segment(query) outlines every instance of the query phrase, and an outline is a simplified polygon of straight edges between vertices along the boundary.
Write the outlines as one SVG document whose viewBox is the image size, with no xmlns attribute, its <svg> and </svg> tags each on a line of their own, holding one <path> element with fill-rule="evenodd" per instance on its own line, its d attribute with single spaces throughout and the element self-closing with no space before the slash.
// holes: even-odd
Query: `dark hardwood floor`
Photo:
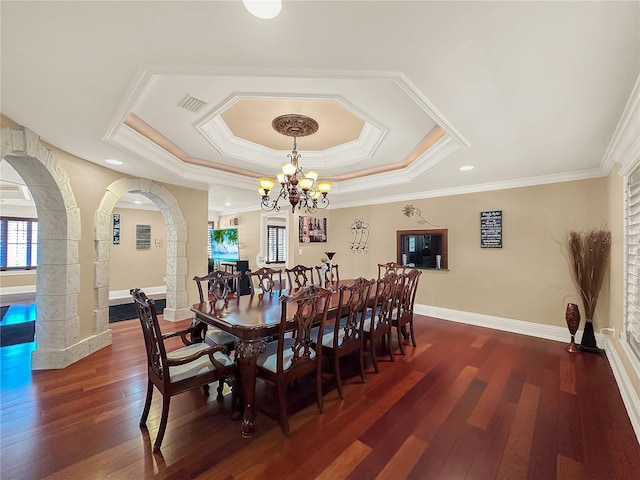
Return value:
<svg viewBox="0 0 640 480">
<path fill-rule="evenodd" d="M 272 389 L 259 381 L 257 435 L 250 440 L 240 438 L 240 424 L 229 419 L 230 395 L 221 403 L 197 390 L 173 398 L 161 456 L 150 451 L 158 426 L 161 404 L 156 391 L 148 422 L 149 434 L 138 427 L 146 389 L 145 353 L 138 320 L 111 324 L 114 344 L 61 371 L 29 371 L 30 344 L 0 348 L 1 374 L 0 476 L 3 480 L 49 478 L 72 479 L 208 478 L 213 479 L 444 479 L 448 480 L 521 479 L 543 480 L 560 479 L 640 479 L 640 450 L 605 355 L 566 353 L 562 343 L 416 316 L 417 349 L 406 344 L 407 356 L 397 356 L 394 364 L 381 357 L 379 374 L 369 373 L 363 385 L 355 371 L 345 382 L 345 399 L 341 402 L 327 372 L 324 414 L 317 413 L 311 380 L 300 382 L 289 390 L 291 436 L 284 439 L 269 405 L 275 397 Z M 173 324 L 162 321 L 164 332 L 188 325 L 188 321 Z M 352 358 L 344 359 L 348 371 Z"/>
</svg>

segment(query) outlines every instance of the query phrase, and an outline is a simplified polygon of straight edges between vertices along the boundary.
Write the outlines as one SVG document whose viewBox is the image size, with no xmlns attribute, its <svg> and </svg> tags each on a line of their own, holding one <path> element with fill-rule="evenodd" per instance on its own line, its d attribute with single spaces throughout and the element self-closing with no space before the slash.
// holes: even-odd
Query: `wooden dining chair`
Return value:
<svg viewBox="0 0 640 480">
<path fill-rule="evenodd" d="M 314 283 L 313 267 L 309 267 L 302 265 L 297 265 L 289 269 L 285 269 L 285 271 L 288 279 L 289 289 L 299 288 L 310 285 Z"/>
<path fill-rule="evenodd" d="M 398 297 L 399 301 L 392 314 L 392 326 L 397 329 L 397 335 L 400 351 L 404 356 L 403 342 L 401 336 L 408 338 L 410 336 L 413 347 L 416 347 L 413 323 L 413 313 L 414 305 L 419 279 L 422 273 L 420 270 L 413 269 L 401 275 L 403 281 L 398 287 L 401 291 Z M 409 330 L 408 334 L 406 330 L 408 324 Z"/>
<path fill-rule="evenodd" d="M 317 278 L 318 284 L 327 286 L 331 285 L 335 285 L 339 284 L 339 267 L 336 263 L 329 268 L 329 265 L 324 266 L 322 265 L 314 267 L 316 271 Z M 323 281 L 323 276 L 324 278 L 324 284 Z"/>
<path fill-rule="evenodd" d="M 241 272 L 233 273 L 218 270 L 211 272 L 205 276 L 194 276 L 193 280 L 196 282 L 201 303 L 208 300 L 217 301 L 222 300 L 226 302 L 232 298 L 236 298 L 240 296 L 240 280 L 243 274 Z M 203 284 L 207 285 L 207 296 L 205 299 Z"/>
<path fill-rule="evenodd" d="M 396 262 L 388 262 L 386 263 L 377 264 L 378 268 L 378 279 L 380 279 L 389 272 L 393 272 L 397 274 L 401 274 L 406 272 L 407 266 L 400 264 Z"/>
<path fill-rule="evenodd" d="M 316 391 L 316 398 L 319 411 L 323 410 L 321 371 L 322 351 L 314 348 L 311 336 L 311 330 L 314 325 L 318 326 L 320 336 L 324 331 L 332 291 L 314 285 L 303 287 L 290 295 L 281 296 L 281 315 L 278 335 L 276 340 L 267 343 L 265 350 L 257 358 L 257 375 L 276 386 L 280 412 L 280 424 L 284 435 L 289 436 L 289 427 L 285 397 L 286 386 L 292 381 L 310 373 L 315 373 Z"/>
<path fill-rule="evenodd" d="M 157 435 L 153 448 L 154 453 L 160 451 L 167 424 L 171 396 L 202 387 L 207 396 L 210 383 L 235 375 L 234 363 L 225 352 L 224 345 L 210 346 L 204 343 L 190 343 L 187 337 L 191 329 L 162 334 L 158 321 L 154 301 L 146 296 L 141 289 L 130 289 L 141 325 L 147 354 L 148 377 L 146 398 L 139 426 L 145 428 L 151 405 L 154 387 L 162 394 L 162 411 Z M 169 352 L 165 349 L 165 340 L 179 335 L 185 346 Z M 235 405 L 235 388 L 233 394 L 232 405 Z"/>
<path fill-rule="evenodd" d="M 282 274 L 282 270 L 272 269 L 268 267 L 263 267 L 253 271 L 248 271 L 244 274 L 249 275 L 249 282 L 251 294 L 255 294 L 254 278 L 257 282 L 261 293 L 267 293 L 272 294 L 276 290 L 283 290 Z"/>
<path fill-rule="evenodd" d="M 363 324 L 363 350 L 368 350 L 375 372 L 379 372 L 377 361 L 376 344 L 379 340 L 382 340 L 383 346 L 387 346 L 390 361 L 394 362 L 393 352 L 391 344 L 392 340 L 391 336 L 392 328 L 392 314 L 396 303 L 397 287 L 397 280 L 398 276 L 394 272 L 390 272 L 382 278 L 377 280 L 375 294 L 373 303 L 367 310 Z"/>
<path fill-rule="evenodd" d="M 242 272 L 230 273 L 223 271 L 214 271 L 203 277 L 194 276 L 193 279 L 196 283 L 198 290 L 200 303 L 207 301 L 214 301 L 214 308 L 219 309 L 225 308 L 230 300 L 239 298 L 240 294 L 239 288 Z M 201 323 L 199 326 L 202 332 L 197 335 L 205 340 L 203 341 L 211 346 L 220 345 L 225 345 L 227 353 L 231 353 L 235 348 L 236 337 L 229 333 L 217 328 Z M 218 386 L 217 397 L 219 399 L 223 398 L 223 394 L 225 379 L 221 379 Z M 208 292 L 205 298 L 204 291 Z M 194 319 L 194 324 L 198 323 Z M 206 285 L 206 289 L 202 287 Z"/>
<path fill-rule="evenodd" d="M 335 322 L 326 324 L 323 335 L 318 326 L 311 330 L 312 339 L 316 340 L 321 347 L 322 355 L 331 358 L 339 396 L 344 399 L 340 367 L 340 358 L 357 351 L 362 381 L 365 382 L 363 351 L 363 325 L 370 296 L 371 287 L 375 283 L 374 279 L 368 280 L 360 276 L 349 284 L 340 286 L 338 303 Z"/>
</svg>

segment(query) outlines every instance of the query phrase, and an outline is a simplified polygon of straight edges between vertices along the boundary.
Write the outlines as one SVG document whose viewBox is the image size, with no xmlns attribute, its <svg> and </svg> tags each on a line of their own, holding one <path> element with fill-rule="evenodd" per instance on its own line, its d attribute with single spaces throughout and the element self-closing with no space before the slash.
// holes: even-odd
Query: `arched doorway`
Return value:
<svg viewBox="0 0 640 480">
<path fill-rule="evenodd" d="M 1 158 L 7 161 L 23 178 L 31 193 L 38 212 L 39 234 L 39 253 L 36 286 L 36 348 L 32 353 L 32 370 L 63 368 L 111 343 L 111 333 L 109 329 L 94 330 L 94 336 L 79 340 L 79 318 L 77 312 L 77 303 L 80 286 L 80 269 L 78 250 L 81 231 L 80 212 L 70 185 L 69 177 L 59 164 L 53 154 L 40 143 L 38 135 L 23 127 L 17 129 L 3 128 Z"/>
<path fill-rule="evenodd" d="M 123 178 L 112 183 L 103 197 L 96 213 L 94 226 L 96 253 L 94 284 L 96 307 L 94 314 L 94 331 L 108 328 L 109 316 L 109 308 L 110 228 L 113 209 L 122 195 L 131 192 L 143 195 L 153 201 L 159 208 L 164 218 L 167 230 L 166 308 L 163 313 L 166 320 L 175 321 L 189 317 L 191 313 L 187 306 L 186 276 L 187 270 L 186 248 L 187 234 L 186 222 L 174 196 L 166 189 L 150 180 L 141 178 L 131 179 Z"/>
</svg>

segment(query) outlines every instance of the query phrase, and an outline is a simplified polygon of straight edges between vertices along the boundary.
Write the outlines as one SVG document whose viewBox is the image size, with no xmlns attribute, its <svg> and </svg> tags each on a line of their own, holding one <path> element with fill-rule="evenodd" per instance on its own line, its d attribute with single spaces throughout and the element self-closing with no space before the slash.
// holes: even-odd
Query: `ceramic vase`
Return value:
<svg viewBox="0 0 640 480">
<path fill-rule="evenodd" d="M 569 344 L 566 348 L 566 351 L 573 353 L 576 353 L 580 351 L 580 348 L 576 345 L 575 340 L 575 335 L 580 323 L 580 315 L 578 305 L 573 303 L 568 303 L 566 310 L 565 318 L 571 336 L 571 340 Z"/>
</svg>

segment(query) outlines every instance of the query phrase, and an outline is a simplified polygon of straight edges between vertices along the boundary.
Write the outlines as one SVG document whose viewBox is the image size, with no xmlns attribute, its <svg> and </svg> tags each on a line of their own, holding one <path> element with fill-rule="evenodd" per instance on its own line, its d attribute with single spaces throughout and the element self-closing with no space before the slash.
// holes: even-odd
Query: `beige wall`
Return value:
<svg viewBox="0 0 640 480">
<path fill-rule="evenodd" d="M 194 276 L 200 276 L 208 272 L 208 256 L 207 252 L 208 230 L 208 192 L 204 190 L 198 190 L 164 184 L 164 187 L 174 195 L 181 209 L 187 224 L 187 231 L 186 254 L 187 262 L 186 285 L 188 297 L 187 302 L 188 307 L 199 301 L 199 297 L 196 285 L 192 280 Z"/>
<path fill-rule="evenodd" d="M 128 290 L 135 287 L 139 288 L 160 286 L 165 285 L 166 267 L 166 223 L 160 211 L 115 208 L 113 212 L 120 214 L 120 244 L 110 243 L 110 290 Z M 151 249 L 136 249 L 136 225 L 149 225 L 151 229 Z"/>
<path fill-rule="evenodd" d="M 609 212 L 606 200 L 608 182 L 607 178 L 594 179 L 496 191 L 324 211 L 314 216 L 328 218 L 328 242 L 324 244 L 299 244 L 298 239 L 298 225 L 297 214 L 291 217 L 292 264 L 318 265 L 325 251 L 337 251 L 334 262 L 340 265 L 340 278 L 353 278 L 361 275 L 369 278 L 377 276 L 377 263 L 396 261 L 396 230 L 422 229 L 417 217 L 405 217 L 401 210 L 408 202 L 421 209 L 423 215 L 428 221 L 449 230 L 449 271 L 423 270 L 416 303 L 536 323 L 566 327 L 564 316 L 567 302 L 581 303 L 571 278 L 566 252 L 566 237 L 570 230 L 598 227 L 607 223 Z M 480 211 L 503 210 L 503 249 L 480 249 Z M 256 213 L 238 215 L 242 257 L 248 255 L 253 269 L 258 251 L 259 219 Z M 357 217 L 369 224 L 368 254 L 350 253 L 351 225 Z M 595 317 L 596 329 L 610 326 L 608 284 L 602 293 Z"/>
<path fill-rule="evenodd" d="M 422 228 L 417 217 L 403 216 L 402 209 L 408 202 L 421 209 L 424 217 L 430 222 L 448 230 L 448 271 L 424 270 L 416 302 L 432 306 L 550 325 L 565 326 L 564 313 L 568 301 L 579 302 L 576 289 L 572 281 L 566 255 L 565 238 L 571 229 L 584 229 L 605 224 L 607 219 L 606 196 L 606 179 L 597 179 L 428 199 L 359 208 L 340 209 L 332 212 L 333 231 L 338 234 L 340 244 L 336 249 L 340 258 L 341 276 L 377 275 L 376 263 L 396 259 L 396 231 Z M 503 210 L 503 249 L 480 249 L 480 211 Z M 350 254 L 347 250 L 349 226 L 357 216 L 363 218 L 370 225 L 369 254 Z M 604 292 L 596 314 L 596 324 L 607 324 L 608 299 L 608 292 Z"/>
<path fill-rule="evenodd" d="M 35 289 L 36 281 L 36 271 L 32 271 L 28 272 L 19 272 L 21 273 L 3 272 L 0 276 L 0 288 L 5 287 L 28 286 L 34 286 Z"/>
</svg>

